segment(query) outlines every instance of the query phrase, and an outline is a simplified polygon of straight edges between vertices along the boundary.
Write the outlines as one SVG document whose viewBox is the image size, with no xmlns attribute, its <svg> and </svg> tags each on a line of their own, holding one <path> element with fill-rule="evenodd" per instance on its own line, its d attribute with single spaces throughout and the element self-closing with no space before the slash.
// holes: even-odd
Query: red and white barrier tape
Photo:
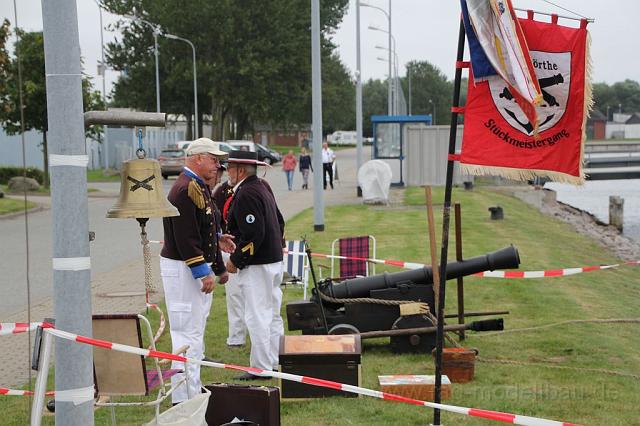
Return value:
<svg viewBox="0 0 640 426">
<path fill-rule="evenodd" d="M 593 266 L 589 266 L 578 268 L 569 268 L 552 270 L 534 271 L 487 271 L 478 273 L 472 275 L 474 276 L 490 278 L 537 278 L 556 277 L 573 275 L 585 272 L 589 272 L 614 268 L 621 266 L 635 266 L 640 264 L 640 261 L 633 261 L 620 264 Z"/>
<path fill-rule="evenodd" d="M 50 324 L 41 322 L 37 323 L 0 323 L 0 336 L 12 334 L 17 334 L 36 330 L 38 326 L 44 326 L 42 327 L 51 326 Z"/>
<path fill-rule="evenodd" d="M 180 362 L 188 362 L 210 367 L 248 372 L 260 376 L 266 376 L 349 392 L 390 401 L 393 401 L 439 409 L 445 411 L 507 423 L 528 426 L 577 426 L 575 424 L 507 413 L 441 404 L 418 400 L 384 392 L 369 389 L 306 376 L 301 376 L 248 367 L 197 360 L 174 354 L 135 347 L 81 336 L 48 327 L 46 331 L 57 337 L 77 342 L 113 350 L 130 353 L 147 357 L 153 357 L 172 360 Z"/>
<path fill-rule="evenodd" d="M 4 388 L 0 387 L 0 395 L 17 396 L 33 396 L 33 392 L 32 391 L 22 390 L 17 390 L 6 388 Z M 48 391 L 44 394 L 47 396 L 53 396 L 55 395 L 55 391 Z"/>
<path fill-rule="evenodd" d="M 568 268 L 551 270 L 531 271 L 487 271 L 473 274 L 473 276 L 488 278 L 542 278 L 566 276 L 573 275 L 585 272 L 615 268 L 621 266 L 635 266 L 640 265 L 640 261 L 632 261 L 619 264 L 596 266 L 588 266 L 576 268 Z M 323 254 L 319 253 L 311 253 L 312 257 L 358 261 L 395 266 L 406 269 L 418 269 L 431 266 L 425 264 L 413 262 L 407 262 L 394 260 L 369 258 Z M 283 249 L 283 253 L 293 255 L 306 255 L 306 253 L 290 251 Z M 163 241 L 156 240 L 149 242 L 163 244 Z"/>
</svg>

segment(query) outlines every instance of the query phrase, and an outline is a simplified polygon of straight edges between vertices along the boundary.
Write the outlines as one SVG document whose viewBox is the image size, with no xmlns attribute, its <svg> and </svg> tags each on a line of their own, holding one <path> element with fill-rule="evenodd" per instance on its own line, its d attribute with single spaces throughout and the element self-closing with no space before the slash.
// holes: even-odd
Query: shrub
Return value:
<svg viewBox="0 0 640 426">
<path fill-rule="evenodd" d="M 24 176 L 23 168 L 19 167 L 6 166 L 2 166 L 0 169 L 0 184 L 6 185 L 11 178 L 18 176 Z M 38 168 L 30 167 L 26 167 L 26 176 L 34 179 L 38 181 L 38 183 L 43 184 L 44 178 L 44 172 Z"/>
</svg>

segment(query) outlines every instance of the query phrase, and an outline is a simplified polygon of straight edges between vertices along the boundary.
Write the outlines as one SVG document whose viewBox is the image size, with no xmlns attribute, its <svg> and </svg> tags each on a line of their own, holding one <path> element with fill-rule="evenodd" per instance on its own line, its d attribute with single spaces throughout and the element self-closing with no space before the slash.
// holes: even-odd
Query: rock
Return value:
<svg viewBox="0 0 640 426">
<path fill-rule="evenodd" d="M 39 183 L 35 179 L 31 178 L 27 178 L 20 176 L 14 177 L 9 180 L 8 185 L 8 190 L 16 192 L 25 191 L 38 191 L 40 187 Z"/>
<path fill-rule="evenodd" d="M 4 198 L 4 193 L 1 189 L 0 191 L 0 199 L 3 198 Z"/>
</svg>

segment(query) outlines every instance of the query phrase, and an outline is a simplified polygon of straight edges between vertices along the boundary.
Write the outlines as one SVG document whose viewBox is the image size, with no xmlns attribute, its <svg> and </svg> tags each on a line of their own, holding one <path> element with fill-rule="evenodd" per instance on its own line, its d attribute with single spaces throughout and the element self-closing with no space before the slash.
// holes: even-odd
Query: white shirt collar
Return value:
<svg viewBox="0 0 640 426">
<path fill-rule="evenodd" d="M 233 188 L 233 192 L 235 193 L 240 185 L 241 185 L 241 183 L 245 181 L 248 176 L 246 177 L 236 184 Z"/>
</svg>

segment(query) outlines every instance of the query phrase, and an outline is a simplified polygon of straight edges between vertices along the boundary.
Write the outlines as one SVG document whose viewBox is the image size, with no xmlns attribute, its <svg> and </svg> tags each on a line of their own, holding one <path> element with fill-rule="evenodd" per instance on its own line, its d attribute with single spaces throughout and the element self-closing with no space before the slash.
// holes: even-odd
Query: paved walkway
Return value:
<svg viewBox="0 0 640 426">
<path fill-rule="evenodd" d="M 146 308 L 144 296 L 111 297 L 106 294 L 122 292 L 139 292 L 141 295 L 144 290 L 144 277 L 142 256 L 122 267 L 104 272 L 92 274 L 92 309 L 94 313 L 140 312 Z M 11 387 L 20 386 L 28 382 L 30 363 L 28 334 L 0 337 L 0 387 Z M 334 189 L 324 191 L 325 206 L 343 204 L 358 203 L 355 169 L 356 153 L 355 149 L 337 151 L 340 179 L 334 183 Z M 313 206 L 313 189 L 287 191 L 285 175 L 276 164 L 272 169 L 268 170 L 265 178 L 270 182 L 281 210 L 286 220 L 306 209 Z M 31 322 L 37 322 L 53 315 L 53 300 L 48 298 L 31 307 Z M 155 260 L 160 248 L 156 246 L 151 248 L 154 260 L 152 270 L 154 282 L 159 291 L 152 295 L 152 302 L 162 301 L 163 296 L 161 292 L 162 287 L 159 277 L 159 265 Z M 99 194 L 91 192 L 91 196 L 118 197 L 119 183 L 89 184 L 89 186 L 100 190 Z M 0 313 L 0 322 L 26 322 L 28 318 L 27 310 L 6 316 Z M 36 263 L 32 268 L 50 268 L 50 261 Z M 295 188 L 301 187 L 301 174 L 295 173 Z M 163 235 L 149 235 L 149 239 L 161 239 Z M 40 203 L 49 204 L 47 199 L 38 197 Z M 92 258 L 92 265 L 99 263 L 100 259 Z M 174 180 L 167 182 L 165 188 L 170 187 Z M 365 149 L 365 159 L 370 151 Z M 313 180 L 309 186 L 313 187 Z"/>
</svg>

